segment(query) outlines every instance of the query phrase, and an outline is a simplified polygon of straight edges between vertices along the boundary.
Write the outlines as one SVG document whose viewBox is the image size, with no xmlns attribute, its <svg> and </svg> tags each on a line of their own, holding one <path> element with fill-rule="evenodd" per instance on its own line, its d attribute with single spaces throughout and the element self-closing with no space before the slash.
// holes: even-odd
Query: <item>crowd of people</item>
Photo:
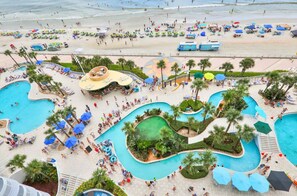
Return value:
<svg viewBox="0 0 297 196">
<path fill-rule="evenodd" d="M 23 79 L 25 79 L 29 76 L 27 74 L 23 73 L 22 74 L 16 75 L 12 75 L 8 77 L 5 78 L 5 82 L 12 82 L 16 80 Z"/>
</svg>

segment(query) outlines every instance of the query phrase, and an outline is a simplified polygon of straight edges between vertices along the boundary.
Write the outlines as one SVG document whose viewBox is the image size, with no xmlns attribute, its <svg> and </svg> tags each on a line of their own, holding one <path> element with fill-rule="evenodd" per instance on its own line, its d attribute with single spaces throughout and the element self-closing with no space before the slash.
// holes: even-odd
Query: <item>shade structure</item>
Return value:
<svg viewBox="0 0 297 196">
<path fill-rule="evenodd" d="M 71 148 L 75 146 L 78 142 L 77 138 L 74 136 L 69 137 L 66 141 L 65 144 L 65 145 L 67 148 Z"/>
<path fill-rule="evenodd" d="M 270 124 L 260 121 L 258 121 L 258 122 L 254 124 L 254 128 L 255 127 L 257 131 L 262 133 L 267 134 L 272 131 L 272 130 L 269 125 Z"/>
<path fill-rule="evenodd" d="M 154 80 L 153 78 L 147 78 L 143 81 L 148 84 L 153 84 Z"/>
<path fill-rule="evenodd" d="M 205 76 L 200 72 L 196 72 L 194 75 L 194 76 L 195 79 L 200 78 L 201 79 Z"/>
<path fill-rule="evenodd" d="M 218 81 L 222 81 L 226 79 L 226 76 L 223 74 L 217 74 L 215 77 L 216 80 Z"/>
<path fill-rule="evenodd" d="M 49 137 L 51 138 L 45 138 L 44 143 L 45 145 L 49 145 L 54 143 L 56 139 L 54 136 Z"/>
<path fill-rule="evenodd" d="M 66 120 L 70 119 L 72 116 L 72 114 L 70 113 L 66 116 Z"/>
<path fill-rule="evenodd" d="M 263 109 L 261 108 L 257 105 L 256 104 L 255 109 L 259 115 L 260 116 L 264 118 L 268 117 L 267 116 Z"/>
<path fill-rule="evenodd" d="M 43 62 L 43 60 L 37 60 L 36 63 L 36 65 L 41 65 Z"/>
<path fill-rule="evenodd" d="M 90 119 L 92 116 L 91 112 L 87 112 L 83 114 L 82 114 L 80 119 L 84 121 L 86 121 L 90 120 Z"/>
<path fill-rule="evenodd" d="M 293 182 L 292 181 L 285 173 L 286 172 L 280 171 L 271 171 L 267 179 L 271 185 L 272 185 L 275 190 L 289 191 L 291 186 Z"/>
<path fill-rule="evenodd" d="M 268 192 L 269 190 L 269 183 L 265 177 L 257 173 L 255 173 L 250 176 L 250 182 L 253 189 L 258 192 L 263 193 Z"/>
<path fill-rule="evenodd" d="M 214 75 L 211 73 L 206 73 L 205 75 L 204 73 L 204 78 L 208 80 L 210 80 L 214 79 Z"/>
<path fill-rule="evenodd" d="M 249 191 L 249 190 L 251 186 L 250 180 L 249 179 L 245 174 L 240 172 L 236 172 L 232 177 L 232 182 L 233 186 L 234 186 L 240 191 Z"/>
<path fill-rule="evenodd" d="M 236 32 L 234 33 L 241 34 L 243 33 L 243 30 L 239 29 L 234 31 Z"/>
<path fill-rule="evenodd" d="M 231 178 L 230 174 L 225 168 L 221 167 L 216 167 L 213 171 L 213 177 L 216 182 L 221 185 L 227 185 L 231 180 Z"/>
<path fill-rule="evenodd" d="M 69 68 L 65 68 L 64 67 L 63 72 L 68 73 L 69 73 L 71 69 Z"/>
<path fill-rule="evenodd" d="M 73 129 L 74 133 L 77 134 L 82 133 L 85 127 L 83 123 L 79 123 L 81 124 L 77 124 Z"/>
<path fill-rule="evenodd" d="M 59 122 L 55 125 L 55 129 L 58 130 L 64 129 L 66 125 L 66 122 L 65 121 L 61 121 Z"/>
<path fill-rule="evenodd" d="M 274 27 L 270 24 L 264 24 L 263 26 L 265 27 L 263 28 L 270 29 Z"/>
<path fill-rule="evenodd" d="M 206 34 L 203 30 L 203 32 L 201 32 L 200 36 L 206 36 Z"/>
</svg>

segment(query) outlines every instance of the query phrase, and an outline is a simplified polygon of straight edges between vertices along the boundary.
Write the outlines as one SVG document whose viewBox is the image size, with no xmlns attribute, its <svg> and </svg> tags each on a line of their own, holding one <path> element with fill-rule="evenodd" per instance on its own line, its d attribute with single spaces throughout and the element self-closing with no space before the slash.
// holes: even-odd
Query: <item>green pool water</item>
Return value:
<svg viewBox="0 0 297 196">
<path fill-rule="evenodd" d="M 165 127 L 173 131 L 169 126 L 166 121 L 162 118 L 158 116 L 154 116 L 144 120 L 140 123 L 138 124 L 136 128 L 139 129 L 141 138 L 148 140 L 157 140 L 161 139 L 160 130 L 164 127 Z"/>
</svg>

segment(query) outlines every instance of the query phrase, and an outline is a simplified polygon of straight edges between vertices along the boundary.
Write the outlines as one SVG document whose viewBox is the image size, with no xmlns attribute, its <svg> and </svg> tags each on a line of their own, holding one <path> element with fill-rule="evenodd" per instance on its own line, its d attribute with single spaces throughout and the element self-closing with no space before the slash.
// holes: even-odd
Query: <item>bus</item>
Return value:
<svg viewBox="0 0 297 196">
<path fill-rule="evenodd" d="M 197 51 L 197 43 L 195 42 L 181 42 L 178 47 L 177 50 L 180 51 Z"/>
</svg>

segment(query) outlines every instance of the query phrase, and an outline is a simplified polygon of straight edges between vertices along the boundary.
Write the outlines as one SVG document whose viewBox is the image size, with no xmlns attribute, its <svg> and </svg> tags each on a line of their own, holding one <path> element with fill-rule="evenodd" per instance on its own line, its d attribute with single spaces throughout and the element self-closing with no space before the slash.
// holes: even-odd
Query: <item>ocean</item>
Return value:
<svg viewBox="0 0 297 196">
<path fill-rule="evenodd" d="M 293 12 L 297 12 L 297 0 L 0 0 L 0 20 L 5 21 L 36 20 L 59 19 L 78 19 L 82 18 L 112 15 L 133 14 L 143 12 L 146 10 L 163 9 L 164 11 L 178 9 L 196 9 L 203 13 L 216 12 L 224 12 L 232 10 L 236 12 L 252 12 L 255 10 L 260 10 L 272 12 L 281 12 L 286 13 Z"/>
</svg>

